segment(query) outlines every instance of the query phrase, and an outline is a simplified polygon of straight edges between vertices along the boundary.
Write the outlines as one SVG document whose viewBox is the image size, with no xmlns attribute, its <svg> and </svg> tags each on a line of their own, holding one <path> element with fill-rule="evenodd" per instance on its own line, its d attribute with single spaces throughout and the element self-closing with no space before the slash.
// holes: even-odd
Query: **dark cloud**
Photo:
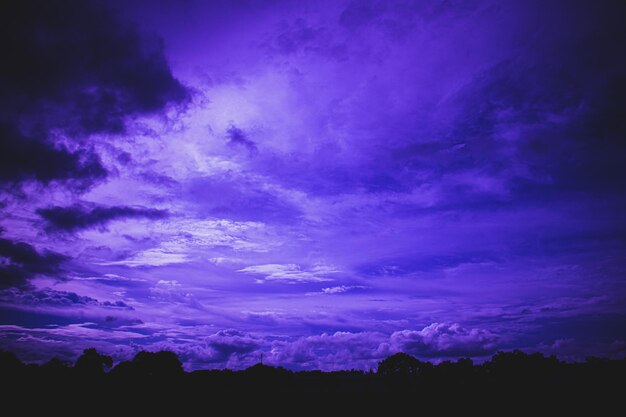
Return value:
<svg viewBox="0 0 626 417">
<path fill-rule="evenodd" d="M 0 183 L 17 183 L 28 180 L 35 180 L 45 184 L 53 180 L 72 180 L 76 185 L 84 186 L 86 181 L 105 177 L 107 172 L 96 155 L 90 152 L 78 150 L 73 152 L 61 145 L 55 145 L 51 142 L 22 135 L 13 125 L 6 123 L 0 123 Z"/>
<path fill-rule="evenodd" d="M 39 252 L 31 245 L 24 242 L 18 242 L 3 238 L 0 238 L 0 287 L 17 286 L 25 284 L 28 279 L 39 274 L 50 275 L 57 274 L 60 270 L 61 264 L 68 259 L 66 256 L 50 251 Z"/>
<path fill-rule="evenodd" d="M 495 64 L 476 76 L 446 104 L 460 108 L 451 132 L 447 136 L 450 142 L 462 140 L 468 145 L 440 168 L 446 171 L 479 167 L 490 174 L 512 179 L 511 186 L 520 197 L 537 197 L 558 192 L 583 191 L 597 193 L 624 189 L 626 174 L 622 161 L 626 158 L 626 112 L 626 56 L 621 52 L 626 31 L 616 16 L 623 16 L 624 7 L 616 2 L 604 2 L 602 8 L 576 1 L 572 8 L 546 7 L 542 16 L 529 20 L 529 27 L 542 36 L 531 38 L 510 57 Z M 513 162 L 526 168 L 512 173 Z"/>
<path fill-rule="evenodd" d="M 112 302 L 108 301 L 101 302 L 91 297 L 86 296 L 82 296 L 72 292 L 53 290 L 49 288 L 45 288 L 40 290 L 22 290 L 15 288 L 11 288 L 0 291 L 0 302 L 22 305 L 62 307 L 75 306 L 95 306 L 115 309 L 132 310 L 134 309 L 121 301 Z"/>
<path fill-rule="evenodd" d="M 169 215 L 168 211 L 141 207 L 117 206 L 104 207 L 100 206 L 91 207 L 83 205 L 74 205 L 69 207 L 63 207 L 55 206 L 37 210 L 36 213 L 46 221 L 46 229 L 50 231 L 59 231 L 70 232 L 104 225 L 111 221 L 118 219 L 135 218 L 162 219 Z"/>
<path fill-rule="evenodd" d="M 96 133 L 122 133 L 125 128 L 125 122 L 129 117 L 161 110 L 170 102 L 181 102 L 187 98 L 187 90 L 172 76 L 159 41 L 144 39 L 133 26 L 120 21 L 99 3 L 84 1 L 51 2 L 40 0 L 27 0 L 18 2 L 3 2 L 0 8 L 0 49 L 4 52 L 0 64 L 0 150 L 1 158 L 0 181 L 14 183 L 29 179 L 46 182 L 56 180 L 99 178 L 105 176 L 105 170 L 86 145 L 81 144 L 82 151 L 70 151 L 54 142 L 59 137 L 78 139 Z"/>
<path fill-rule="evenodd" d="M 227 133 L 228 141 L 229 145 L 234 146 L 241 146 L 247 149 L 250 153 L 254 153 L 258 152 L 258 147 L 257 149 L 256 143 L 249 139 L 245 132 L 241 129 L 233 125 L 228 128 Z"/>
</svg>

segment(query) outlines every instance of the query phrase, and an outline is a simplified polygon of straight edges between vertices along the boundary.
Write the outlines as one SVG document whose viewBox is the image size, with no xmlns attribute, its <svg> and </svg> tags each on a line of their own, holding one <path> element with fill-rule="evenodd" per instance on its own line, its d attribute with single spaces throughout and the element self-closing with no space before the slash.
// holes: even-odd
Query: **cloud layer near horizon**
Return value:
<svg viewBox="0 0 626 417">
<path fill-rule="evenodd" d="M 35 360 L 76 355 L 83 347 L 95 346 L 123 359 L 139 348 L 175 350 L 190 367 L 243 367 L 260 359 L 296 368 L 367 368 L 396 350 L 435 360 L 461 356 L 483 357 L 499 349 L 526 348 L 577 358 L 589 355 L 624 355 L 626 307 L 623 254 L 626 247 L 625 76 L 623 9 L 618 2 L 431 2 L 366 0 L 307 2 L 115 2 L 111 3 L 27 1 L 1 7 L 1 41 L 7 52 L 0 65 L 0 346 Z"/>
</svg>

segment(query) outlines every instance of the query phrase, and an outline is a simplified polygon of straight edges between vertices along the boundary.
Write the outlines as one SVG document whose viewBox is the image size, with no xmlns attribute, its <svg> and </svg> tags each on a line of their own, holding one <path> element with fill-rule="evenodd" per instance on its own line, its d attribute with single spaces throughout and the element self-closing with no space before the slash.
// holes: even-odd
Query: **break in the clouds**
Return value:
<svg viewBox="0 0 626 417">
<path fill-rule="evenodd" d="M 593 355 L 624 356 L 626 306 L 623 253 L 626 248 L 626 165 L 624 9 L 620 2 L 512 1 L 427 2 L 407 0 L 381 1 L 155 2 L 28 1 L 0 5 L 0 232 L 0 348 L 14 350 L 26 359 L 73 358 L 86 347 L 95 347 L 122 360 L 138 349 L 170 349 L 181 355 L 187 368 L 244 367 L 260 361 L 300 369 L 368 369 L 384 356 L 403 351 L 432 361 L 467 355 L 479 359 L 505 348 L 538 350 L 572 359 Z"/>
</svg>

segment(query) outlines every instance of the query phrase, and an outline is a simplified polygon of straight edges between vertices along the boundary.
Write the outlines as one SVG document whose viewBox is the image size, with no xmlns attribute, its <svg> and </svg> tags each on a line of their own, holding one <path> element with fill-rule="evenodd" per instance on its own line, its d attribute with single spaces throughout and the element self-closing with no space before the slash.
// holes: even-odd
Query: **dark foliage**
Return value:
<svg viewBox="0 0 626 417">
<path fill-rule="evenodd" d="M 621 399 L 620 384 L 626 374 L 626 360 L 611 360 L 592 358 L 583 363 L 566 363 L 539 353 L 527 354 L 520 351 L 498 353 L 490 360 L 476 366 L 471 359 L 460 359 L 456 362 L 446 361 L 436 365 L 422 361 L 403 353 L 396 354 L 380 362 L 377 373 L 351 370 L 331 372 L 313 371 L 294 372 L 284 368 L 257 364 L 243 371 L 211 370 L 184 372 L 179 358 L 173 352 L 140 352 L 130 361 L 121 362 L 107 372 L 113 363 L 111 357 L 99 354 L 95 349 L 86 349 L 74 366 L 57 359 L 40 366 L 23 364 L 14 354 L 0 351 L 0 379 L 7 393 L 54 397 L 58 400 L 69 393 L 92 404 L 106 398 L 106 404 L 128 404 L 160 410 L 165 405 L 178 407 L 187 406 L 200 407 L 227 402 L 236 409 L 252 406 L 265 407 L 285 406 L 293 401 L 312 410 L 328 407 L 327 399 L 336 405 L 371 411 L 412 405 L 421 409 L 448 410 L 452 408 L 502 411 L 514 409 L 537 412 L 539 406 L 562 410 L 591 405 L 597 412 Z"/>
<path fill-rule="evenodd" d="M 112 358 L 109 356 L 100 354 L 93 348 L 85 350 L 82 355 L 78 359 L 74 368 L 78 375 L 86 378 L 104 375 L 105 368 L 110 368 L 113 364 Z"/>
</svg>

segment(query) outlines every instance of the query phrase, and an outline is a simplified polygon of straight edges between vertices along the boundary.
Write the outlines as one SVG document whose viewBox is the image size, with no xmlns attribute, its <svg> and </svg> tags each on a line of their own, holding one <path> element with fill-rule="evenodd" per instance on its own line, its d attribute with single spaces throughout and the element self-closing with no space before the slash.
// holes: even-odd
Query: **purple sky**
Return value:
<svg viewBox="0 0 626 417">
<path fill-rule="evenodd" d="M 179 354 L 187 369 L 249 366 L 259 361 L 296 369 L 371 369 L 381 359 L 400 350 L 431 361 L 470 355 L 478 360 L 500 350 L 518 348 L 578 359 L 591 355 L 626 356 L 626 69 L 624 11 L 613 1 L 163 1 L 113 2 L 105 6 L 79 1 L 28 1 L 0 6 L 0 42 L 6 54 L 0 65 L 0 349 L 15 351 L 23 360 L 74 359 L 84 348 L 95 347 L 121 361 L 141 349 L 170 349 Z"/>
</svg>

